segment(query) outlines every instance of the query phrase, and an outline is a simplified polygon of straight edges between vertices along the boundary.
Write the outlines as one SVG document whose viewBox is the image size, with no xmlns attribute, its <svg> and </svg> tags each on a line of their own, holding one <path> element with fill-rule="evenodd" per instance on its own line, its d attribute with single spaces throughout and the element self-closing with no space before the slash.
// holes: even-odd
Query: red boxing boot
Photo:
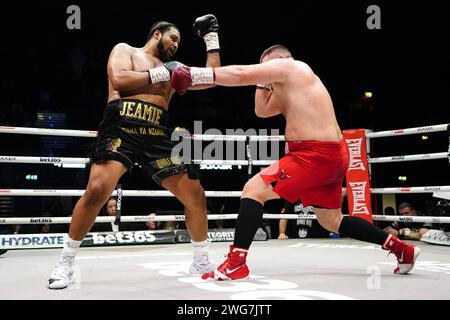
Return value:
<svg viewBox="0 0 450 320">
<path fill-rule="evenodd" d="M 421 251 L 417 246 L 405 242 L 400 240 L 395 236 L 390 234 L 387 238 L 385 242 L 382 247 L 384 250 L 388 250 L 396 255 L 398 263 L 396 268 L 393 273 L 406 274 L 413 269 L 415 262 Z"/>
<path fill-rule="evenodd" d="M 227 259 L 218 267 L 213 271 L 202 275 L 202 279 L 205 280 L 212 279 L 220 281 L 227 280 L 238 280 L 247 279 L 249 276 L 249 270 L 246 264 L 246 258 L 248 253 L 247 249 L 238 248 L 230 245 L 230 251 L 227 256 Z"/>
</svg>

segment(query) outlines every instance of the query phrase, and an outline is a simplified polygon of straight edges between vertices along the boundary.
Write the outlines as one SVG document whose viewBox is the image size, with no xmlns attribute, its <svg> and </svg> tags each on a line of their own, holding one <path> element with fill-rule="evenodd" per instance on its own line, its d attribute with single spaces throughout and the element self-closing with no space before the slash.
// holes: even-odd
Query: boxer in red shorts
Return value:
<svg viewBox="0 0 450 320">
<path fill-rule="evenodd" d="M 259 173 L 263 181 L 267 185 L 274 183 L 273 191 L 281 197 L 294 204 L 300 198 L 304 206 L 313 206 L 317 208 L 336 208 L 341 206 L 342 200 L 342 187 L 343 179 L 348 168 L 349 159 L 348 156 L 348 149 L 343 139 L 339 142 L 306 141 L 298 142 L 287 142 L 286 156 Z"/>
<path fill-rule="evenodd" d="M 327 89 L 306 63 L 293 59 L 288 49 L 280 45 L 275 45 L 264 51 L 259 64 L 244 66 L 229 66 L 213 68 L 192 68 L 182 65 L 174 69 L 171 75 L 171 85 L 181 91 L 193 85 L 213 84 L 225 86 L 239 86 L 256 85 L 255 102 L 255 112 L 258 117 L 264 118 L 282 114 L 286 120 L 285 136 L 288 148 L 286 156 L 250 179 L 245 185 L 241 197 L 234 242 L 230 249 L 227 260 L 212 272 L 203 275 L 203 279 L 230 280 L 244 279 L 250 275 L 246 263 L 248 251 L 263 215 L 263 207 L 266 201 L 282 197 L 293 203 L 300 198 L 304 206 L 312 205 L 319 222 L 324 228 L 334 233 L 339 233 L 360 240 L 378 244 L 395 254 L 398 260 L 398 264 L 394 272 L 404 274 L 412 269 L 415 261 L 420 252 L 419 248 L 400 240 L 361 218 L 342 215 L 341 207 L 342 182 L 348 166 L 348 151 L 335 115 L 332 101 Z"/>
</svg>

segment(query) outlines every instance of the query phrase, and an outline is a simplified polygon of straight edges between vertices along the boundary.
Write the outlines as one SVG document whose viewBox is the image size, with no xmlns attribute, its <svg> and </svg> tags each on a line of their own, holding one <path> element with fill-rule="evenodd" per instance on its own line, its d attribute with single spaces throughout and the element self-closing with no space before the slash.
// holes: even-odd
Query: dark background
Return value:
<svg viewBox="0 0 450 320">
<path fill-rule="evenodd" d="M 137 47 L 144 46 L 150 26 L 159 19 L 175 23 L 181 31 L 181 44 L 175 59 L 189 65 L 203 66 L 206 57 L 204 41 L 192 34 L 191 25 L 196 17 L 209 13 L 215 14 L 219 22 L 222 65 L 257 63 L 262 51 L 272 44 L 283 44 L 291 50 L 295 58 L 308 63 L 327 87 L 332 97 L 341 129 L 364 128 L 376 131 L 448 123 L 450 119 L 448 96 L 449 75 L 448 18 L 442 1 L 413 2 L 399 1 L 298 1 L 292 2 L 220 1 L 122 1 L 45 1 L 25 3 L 13 2 L 0 11 L 1 50 L 0 125 L 96 130 L 101 118 L 107 96 L 106 64 L 110 49 L 121 41 Z M 284 128 L 282 116 L 261 120 L 254 115 L 253 87 L 226 88 L 218 87 L 206 91 L 190 92 L 183 96 L 174 96 L 170 107 L 171 125 L 192 129 L 194 120 L 203 120 L 203 129 L 216 128 L 225 133 L 225 129 Z M 58 168 L 52 165 L 0 164 L 0 188 L 38 188 L 85 189 L 85 176 L 83 170 Z M 374 170 L 373 187 L 448 185 L 450 179 L 447 159 L 425 161 L 378 164 Z M 93 138 L 64 138 L 0 134 L 0 155 L 84 157 Z M 420 135 L 374 139 L 372 157 L 440 152 L 448 150 L 448 135 L 444 132 L 430 134 L 427 141 Z M 246 167 L 239 170 L 204 172 L 203 184 L 206 190 L 241 190 L 247 178 Z M 181 209 L 180 203 L 168 198 L 126 198 L 123 204 L 125 213 L 142 214 L 159 209 Z M 48 198 L 16 197 L 14 215 L 34 216 L 48 215 Z M 131 175 L 123 177 L 124 189 L 159 189 L 137 168 Z M 66 27 L 67 7 L 76 3 L 81 9 L 81 30 L 70 30 Z M 366 8 L 373 3 L 381 7 L 381 30 L 368 30 Z M 237 198 L 226 199 L 211 199 L 211 211 L 237 212 Z M 424 210 L 424 200 L 429 199 L 431 194 L 399 195 L 398 201 L 408 200 Z M 75 198 L 62 204 L 61 214 L 70 214 Z M 281 203 L 276 201 L 268 206 L 268 211 L 279 211 Z M 25 180 L 25 174 L 38 174 L 39 179 L 35 182 Z M 364 91 L 373 91 L 373 99 L 363 99 Z M 398 181 L 400 175 L 409 177 L 406 182 Z M 54 113 L 52 120 L 48 118 L 49 113 Z"/>
</svg>

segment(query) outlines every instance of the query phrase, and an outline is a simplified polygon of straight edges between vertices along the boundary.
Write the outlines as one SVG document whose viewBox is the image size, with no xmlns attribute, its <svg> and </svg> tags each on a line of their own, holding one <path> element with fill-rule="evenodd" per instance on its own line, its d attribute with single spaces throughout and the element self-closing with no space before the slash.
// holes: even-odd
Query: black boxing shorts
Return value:
<svg viewBox="0 0 450 320">
<path fill-rule="evenodd" d="M 133 99 L 122 99 L 113 101 L 107 104 L 102 122 L 100 123 L 96 142 L 90 155 L 91 163 L 103 163 L 110 160 L 121 162 L 128 170 L 132 169 L 134 165 L 138 165 L 160 185 L 162 180 L 170 176 L 186 172 L 191 179 L 199 179 L 199 174 L 194 165 L 183 163 L 180 157 L 171 155 L 172 148 L 179 142 L 169 140 L 172 132 L 167 128 L 168 118 L 167 112 L 163 107 L 144 101 Z"/>
</svg>

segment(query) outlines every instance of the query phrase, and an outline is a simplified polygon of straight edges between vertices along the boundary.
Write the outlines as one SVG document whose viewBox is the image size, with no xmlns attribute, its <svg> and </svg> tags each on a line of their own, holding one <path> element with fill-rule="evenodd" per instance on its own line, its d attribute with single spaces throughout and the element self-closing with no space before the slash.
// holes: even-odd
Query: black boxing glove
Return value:
<svg viewBox="0 0 450 320">
<path fill-rule="evenodd" d="M 219 29 L 217 18 L 213 15 L 212 14 L 208 14 L 197 18 L 196 19 L 192 27 L 193 29 L 194 34 L 195 34 L 203 38 L 205 35 L 211 32 L 215 32 L 217 33 Z"/>
<path fill-rule="evenodd" d="M 206 44 L 207 52 L 215 52 L 220 50 L 219 40 L 218 35 L 219 27 L 217 19 L 213 14 L 208 14 L 197 18 L 192 26 L 194 34 L 195 34 L 203 38 Z"/>
<path fill-rule="evenodd" d="M 176 68 L 181 67 L 185 67 L 187 66 L 182 63 L 177 61 L 172 61 L 165 63 L 164 66 L 170 73 L 171 75 Z"/>
</svg>

